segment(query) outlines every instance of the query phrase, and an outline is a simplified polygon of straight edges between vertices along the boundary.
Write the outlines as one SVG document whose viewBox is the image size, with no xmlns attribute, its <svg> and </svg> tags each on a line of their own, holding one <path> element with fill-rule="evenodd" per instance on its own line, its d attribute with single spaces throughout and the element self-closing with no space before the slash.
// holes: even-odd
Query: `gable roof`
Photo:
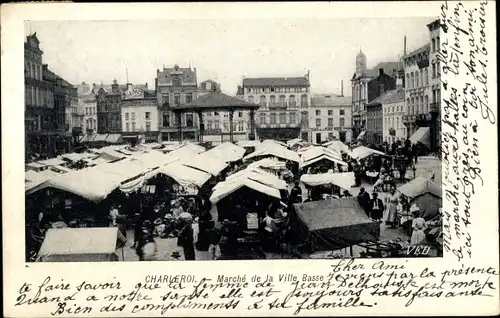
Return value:
<svg viewBox="0 0 500 318">
<path fill-rule="evenodd" d="M 405 99 L 405 91 L 404 89 L 400 89 L 398 90 L 391 90 L 386 92 L 369 103 L 367 106 L 374 106 L 380 104 L 387 104 L 399 102 L 403 102 Z"/>
<path fill-rule="evenodd" d="M 211 92 L 194 100 L 189 103 L 181 105 L 172 109 L 175 111 L 176 110 L 201 109 L 213 110 L 220 109 L 234 108 L 247 109 L 258 109 L 259 105 L 246 102 L 237 98 L 229 96 L 220 92 Z"/>
<path fill-rule="evenodd" d="M 399 62 L 381 62 L 371 69 L 366 72 L 367 77 L 377 77 L 379 74 L 379 70 L 382 69 L 384 70 L 384 74 L 388 75 L 392 75 L 394 71 L 399 69 L 401 67 Z"/>
<path fill-rule="evenodd" d="M 430 43 L 427 43 L 427 44 L 409 53 L 402 58 L 407 58 L 418 54 L 422 52 L 429 51 L 430 49 Z"/>
<path fill-rule="evenodd" d="M 270 77 L 266 78 L 243 78 L 243 86 L 252 87 L 299 87 L 310 86 L 309 80 L 305 77 Z"/>
<path fill-rule="evenodd" d="M 172 68 L 163 68 L 163 71 L 157 70 L 157 85 L 172 85 L 172 79 L 175 77 L 180 77 L 181 81 L 181 85 L 196 85 L 197 81 L 196 69 L 186 68 L 181 68 L 176 65 Z"/>
</svg>

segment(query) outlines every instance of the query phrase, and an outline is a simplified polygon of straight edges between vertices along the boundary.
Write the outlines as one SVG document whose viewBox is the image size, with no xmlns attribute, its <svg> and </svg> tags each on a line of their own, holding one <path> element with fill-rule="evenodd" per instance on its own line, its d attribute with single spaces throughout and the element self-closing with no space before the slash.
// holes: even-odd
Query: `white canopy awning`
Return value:
<svg viewBox="0 0 500 318">
<path fill-rule="evenodd" d="M 221 171 L 228 167 L 228 164 L 223 160 L 219 158 L 213 157 L 209 152 L 205 152 L 195 156 L 191 158 L 184 159 L 180 162 L 185 166 L 186 166 L 210 173 L 214 176 L 219 175 Z"/>
<path fill-rule="evenodd" d="M 368 157 L 372 155 L 381 155 L 385 156 L 386 154 L 380 151 L 370 148 L 364 146 L 361 146 L 357 147 L 351 151 L 350 156 L 355 159 L 363 159 Z"/>
<path fill-rule="evenodd" d="M 343 189 L 349 190 L 355 183 L 354 172 L 334 173 L 330 172 L 322 174 L 308 174 L 302 175 L 300 180 L 305 184 L 311 186 L 315 186 L 326 185 L 330 184 L 338 186 Z"/>
<path fill-rule="evenodd" d="M 258 157 L 267 156 L 271 156 L 279 158 L 296 162 L 299 162 L 299 155 L 295 152 L 286 148 L 286 147 L 274 142 L 266 140 L 259 145 L 254 152 L 245 157 L 245 160 Z"/>
<path fill-rule="evenodd" d="M 227 182 L 239 179 L 248 179 L 265 184 L 279 190 L 287 190 L 287 183 L 275 175 L 267 172 L 263 170 L 256 168 L 248 168 L 238 172 L 227 177 L 226 180 Z"/>
<path fill-rule="evenodd" d="M 359 141 L 364 139 L 366 134 L 366 130 L 364 131 L 363 131 L 358 135 L 357 140 Z"/>
<path fill-rule="evenodd" d="M 211 175 L 210 173 L 202 171 L 185 166 L 179 162 L 175 162 L 166 165 L 158 169 L 156 173 L 161 173 L 167 175 L 173 179 L 185 188 L 194 185 L 198 187 L 202 186 L 210 179 Z"/>
<path fill-rule="evenodd" d="M 333 140 L 322 145 L 324 146 L 339 153 L 342 152 L 348 153 L 349 151 L 349 147 L 345 144 L 339 140 Z"/>
<path fill-rule="evenodd" d="M 413 143 L 411 144 L 415 144 L 419 142 L 423 143 L 426 147 L 430 148 L 430 128 L 428 127 L 421 127 L 408 139 Z"/>
<path fill-rule="evenodd" d="M 234 162 L 242 159 L 244 155 L 246 150 L 242 147 L 237 146 L 229 142 L 224 142 L 209 150 L 203 153 L 208 154 L 213 157 L 218 158 L 226 162 Z"/>
<path fill-rule="evenodd" d="M 234 179 L 228 182 L 221 182 L 217 188 L 215 188 L 209 200 L 214 204 L 218 202 L 222 199 L 238 190 L 239 189 L 245 187 L 245 186 L 249 188 L 259 192 L 276 198 L 281 199 L 281 196 L 279 190 L 261 183 L 245 178 L 240 179 Z"/>
<path fill-rule="evenodd" d="M 258 161 L 251 163 L 248 167 L 249 169 L 258 168 L 265 168 L 277 170 L 281 170 L 286 168 L 286 166 L 285 162 L 270 158 L 265 158 Z"/>
</svg>

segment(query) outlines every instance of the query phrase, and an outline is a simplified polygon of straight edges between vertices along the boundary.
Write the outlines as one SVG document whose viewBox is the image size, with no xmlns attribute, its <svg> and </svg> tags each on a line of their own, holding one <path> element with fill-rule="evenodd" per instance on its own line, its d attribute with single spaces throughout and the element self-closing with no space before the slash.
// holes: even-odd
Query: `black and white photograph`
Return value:
<svg viewBox="0 0 500 318">
<path fill-rule="evenodd" d="M 441 137 L 441 73 L 440 58 L 442 29 L 438 17 L 390 18 L 256 19 L 168 19 L 159 20 L 87 21 L 57 20 L 24 20 L 25 262 L 101 262 L 178 261 L 443 257 Z"/>
</svg>

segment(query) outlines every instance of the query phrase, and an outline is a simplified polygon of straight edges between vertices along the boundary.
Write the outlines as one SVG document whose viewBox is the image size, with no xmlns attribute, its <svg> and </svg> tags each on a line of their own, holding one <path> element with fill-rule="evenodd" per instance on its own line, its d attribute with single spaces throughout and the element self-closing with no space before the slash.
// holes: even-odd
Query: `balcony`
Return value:
<svg viewBox="0 0 500 318">
<path fill-rule="evenodd" d="M 286 109 L 287 107 L 287 103 L 285 102 L 277 102 L 275 103 L 269 103 L 269 109 Z"/>
<path fill-rule="evenodd" d="M 430 107 L 429 111 L 432 112 L 439 112 L 440 110 L 440 102 L 433 102 L 435 103 L 430 103 Z"/>
<path fill-rule="evenodd" d="M 256 128 L 301 128 L 301 124 L 299 123 L 288 123 L 284 124 L 274 123 L 273 124 L 267 123 L 257 123 L 255 124 Z"/>
<path fill-rule="evenodd" d="M 403 115 L 402 120 L 404 125 L 408 125 L 415 124 L 416 120 L 417 120 L 417 116 L 415 115 Z"/>
</svg>

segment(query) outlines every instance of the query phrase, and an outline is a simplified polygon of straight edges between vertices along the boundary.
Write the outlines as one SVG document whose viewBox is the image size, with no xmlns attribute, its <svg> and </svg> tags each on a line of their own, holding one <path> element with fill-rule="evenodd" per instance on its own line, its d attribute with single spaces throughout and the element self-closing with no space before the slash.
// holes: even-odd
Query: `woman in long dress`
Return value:
<svg viewBox="0 0 500 318">
<path fill-rule="evenodd" d="M 425 230 L 427 227 L 426 221 L 422 218 L 417 216 L 418 212 L 416 214 L 415 212 L 415 217 L 412 222 L 412 228 L 413 230 L 411 238 L 411 245 L 418 245 L 426 242 Z"/>
<path fill-rule="evenodd" d="M 398 197 L 395 193 L 395 188 L 391 188 L 391 196 L 389 197 L 388 208 L 388 212 L 386 222 L 386 224 L 392 228 L 396 228 L 397 218 L 397 213 Z"/>
</svg>

